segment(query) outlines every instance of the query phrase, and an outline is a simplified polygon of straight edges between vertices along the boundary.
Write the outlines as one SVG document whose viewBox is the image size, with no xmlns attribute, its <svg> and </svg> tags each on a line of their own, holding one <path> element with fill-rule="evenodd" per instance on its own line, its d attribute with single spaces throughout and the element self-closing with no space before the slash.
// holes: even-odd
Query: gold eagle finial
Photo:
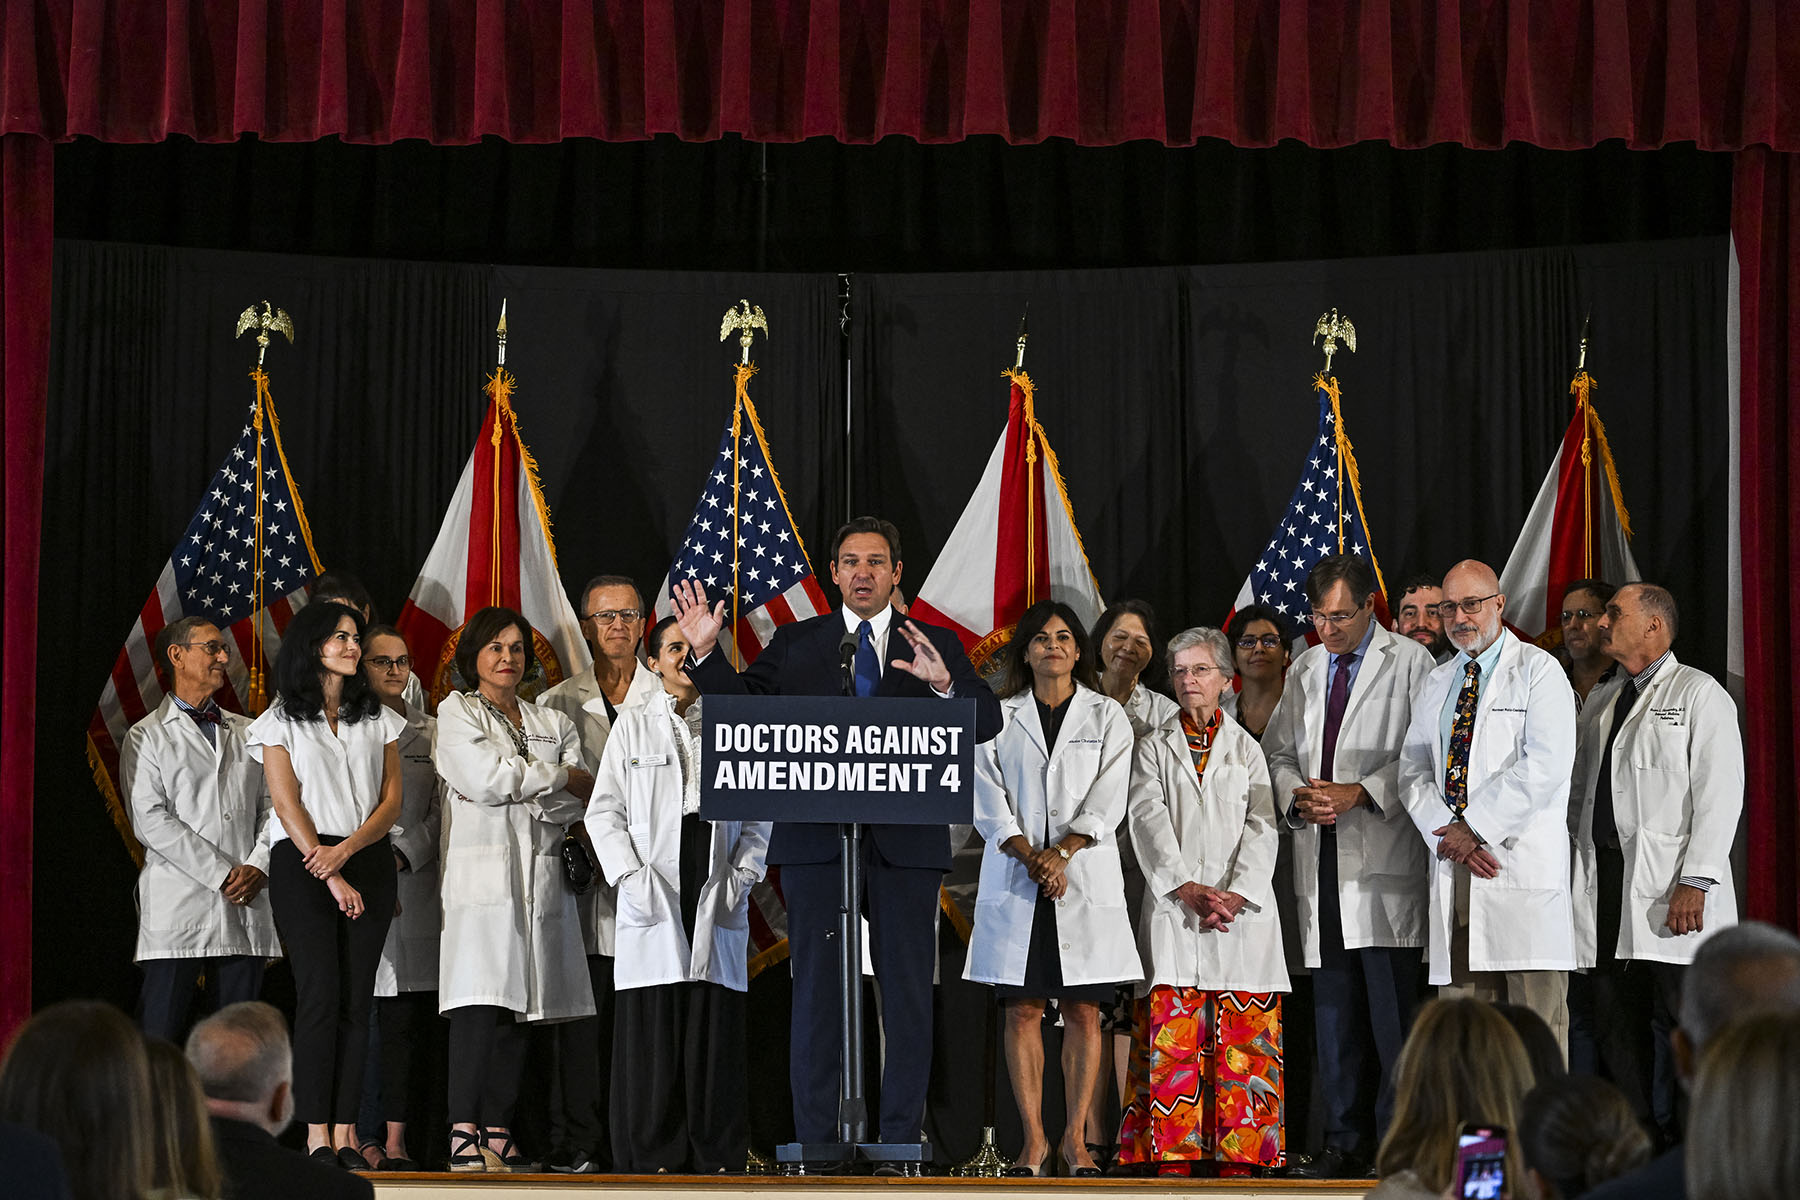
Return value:
<svg viewBox="0 0 1800 1200">
<path fill-rule="evenodd" d="M 255 302 L 246 308 L 238 319 L 234 337 L 241 337 L 247 330 L 258 329 L 257 342 L 259 348 L 258 367 L 262 365 L 270 340 L 269 331 L 284 333 L 291 345 L 294 341 L 294 328 L 290 317 L 284 310 L 274 307 L 266 300 L 260 303 L 263 311 L 259 316 Z"/>
<path fill-rule="evenodd" d="M 763 310 L 758 306 L 754 306 L 746 299 L 741 299 L 738 306 L 727 309 L 722 321 L 719 338 L 722 343 L 735 330 L 739 331 L 739 343 L 742 349 L 741 363 L 748 364 L 755 330 L 760 329 L 766 337 L 770 332 Z"/>
<path fill-rule="evenodd" d="M 1331 370 L 1331 360 L 1337 349 L 1337 342 L 1341 339 L 1348 350 L 1356 351 L 1356 337 L 1354 327 L 1348 318 L 1339 316 L 1338 310 L 1334 308 L 1327 314 L 1322 314 L 1316 325 L 1312 341 L 1317 346 L 1323 337 L 1323 349 L 1326 359 L 1324 374 L 1329 374 Z"/>
</svg>

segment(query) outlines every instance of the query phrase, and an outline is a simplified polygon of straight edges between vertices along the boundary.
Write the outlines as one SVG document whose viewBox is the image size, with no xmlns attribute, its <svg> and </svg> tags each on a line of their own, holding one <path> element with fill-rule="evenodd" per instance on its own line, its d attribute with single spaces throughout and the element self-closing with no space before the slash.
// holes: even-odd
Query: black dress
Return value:
<svg viewBox="0 0 1800 1200">
<path fill-rule="evenodd" d="M 1063 981 L 1056 915 L 1056 902 L 1040 894 L 1035 906 L 1023 982 L 1017 985 L 995 984 L 996 995 L 1003 999 L 1012 998 L 1046 999 L 1075 1003 L 1086 1002 L 1105 1008 L 1114 1002 L 1117 986 L 1114 982 L 1067 986 Z M 1070 706 L 1070 698 L 1054 708 L 1034 697 L 1047 751 L 1054 751 L 1061 726 Z M 1050 841 L 1046 814 L 1046 827 L 1038 831 L 1037 843 L 1044 846 Z"/>
</svg>

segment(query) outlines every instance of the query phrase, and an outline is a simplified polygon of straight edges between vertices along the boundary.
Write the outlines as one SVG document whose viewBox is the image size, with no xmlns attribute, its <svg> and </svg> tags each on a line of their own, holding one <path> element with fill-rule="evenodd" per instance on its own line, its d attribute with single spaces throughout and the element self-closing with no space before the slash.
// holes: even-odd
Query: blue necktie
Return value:
<svg viewBox="0 0 1800 1200">
<path fill-rule="evenodd" d="M 866 697 L 874 695 L 880 679 L 879 664 L 873 643 L 871 622 L 863 620 L 858 629 L 859 643 L 855 658 L 855 669 L 854 673 L 855 693 L 858 697 Z"/>
</svg>

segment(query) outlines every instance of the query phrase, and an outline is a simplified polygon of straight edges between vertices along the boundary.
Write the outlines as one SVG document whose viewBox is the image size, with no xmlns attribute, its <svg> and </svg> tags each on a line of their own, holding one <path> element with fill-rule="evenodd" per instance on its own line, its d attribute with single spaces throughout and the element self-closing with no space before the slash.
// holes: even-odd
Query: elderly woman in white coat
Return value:
<svg viewBox="0 0 1800 1200">
<path fill-rule="evenodd" d="M 985 845 L 965 978 L 994 985 L 1003 1003 L 1008 1070 L 1025 1134 L 1014 1174 L 1044 1175 L 1050 1149 L 1042 1118 L 1042 1021 L 1047 1000 L 1057 1001 L 1064 1023 L 1062 1066 L 1067 1115 L 1060 1146 L 1063 1161 L 1073 1175 L 1099 1175 L 1082 1135 L 1100 1067 L 1100 1006 L 1111 1002 L 1117 986 L 1143 977 L 1128 918 L 1115 834 L 1125 805 L 1133 737 L 1124 709 L 1095 688 L 1094 659 L 1077 615 L 1065 604 L 1046 600 L 1025 611 L 1009 644 L 1002 688 L 1005 723 L 1000 734 L 976 750 L 975 824 Z"/>
<path fill-rule="evenodd" d="M 447 695 L 439 705 L 435 759 L 447 789 L 443 817 L 443 921 L 439 973 L 440 1009 L 450 1017 L 449 1098 L 451 1170 L 504 1172 L 536 1169 L 515 1147 L 509 1128 L 522 1077 L 527 1025 L 590 1016 L 594 1011 L 574 893 L 564 878 L 560 850 L 565 827 L 582 816 L 592 785 L 574 725 L 560 712 L 522 701 L 517 688 L 534 663 L 532 626 L 516 611 L 492 606 L 477 613 L 464 625 L 456 652 L 460 676 L 477 681 L 473 690 Z"/>
<path fill-rule="evenodd" d="M 751 887 L 762 878 L 770 827 L 767 822 L 705 821 L 699 814 L 702 752 L 699 692 L 681 669 L 689 647 L 673 617 L 655 626 L 649 638 L 650 664 L 664 690 L 641 706 L 619 712 L 598 767 L 585 822 L 603 871 L 618 890 L 614 969 L 616 997 L 611 1113 L 613 1168 L 627 1173 L 741 1171 L 748 1152 L 748 1092 L 744 994 L 748 985 L 748 902 Z"/>
<path fill-rule="evenodd" d="M 1133 1094 L 1122 1121 L 1120 1161 L 1165 1173 L 1190 1173 L 1197 1162 L 1216 1164 L 1223 1175 L 1284 1163 L 1280 995 L 1290 987 L 1271 884 L 1279 836 L 1269 773 L 1259 745 L 1219 704 L 1233 673 L 1232 644 L 1220 630 L 1200 627 L 1178 634 L 1169 644 L 1170 671 L 1180 709 L 1176 719 L 1139 740 L 1133 763 L 1129 827 L 1148 884 L 1137 929 L 1148 978 L 1140 993 L 1131 1075 Z"/>
</svg>

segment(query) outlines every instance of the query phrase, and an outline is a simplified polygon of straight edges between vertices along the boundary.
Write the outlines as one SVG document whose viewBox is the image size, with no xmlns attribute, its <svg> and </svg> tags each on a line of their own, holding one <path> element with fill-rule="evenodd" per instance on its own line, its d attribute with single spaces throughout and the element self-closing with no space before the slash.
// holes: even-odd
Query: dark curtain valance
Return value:
<svg viewBox="0 0 1800 1200">
<path fill-rule="evenodd" d="M 1024 144 L 1055 137 L 1096 145 L 1143 139 L 1180 147 L 1209 136 L 1253 148 L 1291 138 L 1321 148 L 1374 140 L 1405 148 L 1444 143 L 1584 148 L 1614 137 L 1640 148 L 1690 140 L 1707 149 L 1800 148 L 1800 112 L 1782 96 L 1800 68 L 1800 9 L 1767 0 L 1720 0 L 1716 3 L 1396 1 L 1292 0 L 765 0 L 756 4 L 654 0 L 405 0 L 272 3 L 267 0 L 11 0 L 3 53 L 4 131 L 133 143 L 167 138 L 311 140 L 335 134 L 353 142 L 595 139 L 630 140 L 666 133 L 697 141 L 733 134 L 779 143 L 822 135 L 857 144 L 896 135 L 937 143 L 990 133 Z"/>
</svg>

